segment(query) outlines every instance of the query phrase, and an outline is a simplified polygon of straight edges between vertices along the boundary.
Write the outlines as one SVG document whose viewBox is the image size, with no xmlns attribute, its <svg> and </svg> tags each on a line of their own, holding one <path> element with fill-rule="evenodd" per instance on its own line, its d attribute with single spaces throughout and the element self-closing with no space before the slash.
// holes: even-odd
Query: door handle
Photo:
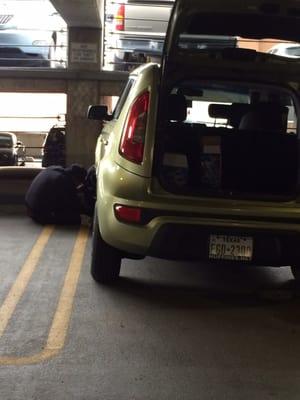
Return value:
<svg viewBox="0 0 300 400">
<path fill-rule="evenodd" d="M 102 143 L 105 145 L 108 145 L 108 140 L 104 138 L 101 138 L 100 141 Z"/>
</svg>

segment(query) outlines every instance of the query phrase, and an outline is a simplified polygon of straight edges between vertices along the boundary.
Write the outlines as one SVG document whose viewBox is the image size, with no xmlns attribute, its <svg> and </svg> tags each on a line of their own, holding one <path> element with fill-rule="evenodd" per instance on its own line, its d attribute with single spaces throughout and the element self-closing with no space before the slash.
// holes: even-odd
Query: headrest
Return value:
<svg viewBox="0 0 300 400">
<path fill-rule="evenodd" d="M 232 103 L 231 108 L 231 115 L 229 121 L 230 125 L 235 128 L 238 128 L 243 117 L 243 116 L 251 110 L 251 104 L 245 103 Z"/>
<path fill-rule="evenodd" d="M 240 124 L 239 129 L 244 130 L 257 130 L 282 132 L 286 132 L 287 128 L 288 114 L 288 107 L 282 106 L 280 104 L 272 103 L 259 103 L 252 106 L 252 110 L 245 114 L 241 120 Z"/>
<path fill-rule="evenodd" d="M 187 103 L 184 95 L 180 94 L 172 94 L 168 96 L 167 113 L 167 119 L 169 120 L 181 122 L 185 121 L 187 116 Z"/>
<path fill-rule="evenodd" d="M 208 113 L 211 118 L 216 118 L 229 119 L 229 118 L 231 114 L 231 105 L 228 105 L 211 103 L 208 108 Z"/>
<path fill-rule="evenodd" d="M 215 104 L 213 103 L 209 105 L 208 110 L 209 116 L 212 118 L 218 118 L 227 119 L 229 124 L 233 127 L 235 128 L 239 126 L 241 120 L 244 114 L 248 112 L 251 106 L 250 104 L 244 103 L 232 103 L 231 105 L 221 104 Z"/>
</svg>

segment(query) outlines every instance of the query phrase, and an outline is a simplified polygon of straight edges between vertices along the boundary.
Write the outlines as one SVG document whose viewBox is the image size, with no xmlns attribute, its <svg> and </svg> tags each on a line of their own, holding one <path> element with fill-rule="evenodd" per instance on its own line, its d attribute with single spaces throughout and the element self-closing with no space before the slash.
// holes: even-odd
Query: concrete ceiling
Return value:
<svg viewBox="0 0 300 400">
<path fill-rule="evenodd" d="M 80 27 L 97 28 L 101 28 L 101 12 L 102 0 L 51 0 L 53 5 L 61 16 L 65 21 L 69 27 Z"/>
</svg>

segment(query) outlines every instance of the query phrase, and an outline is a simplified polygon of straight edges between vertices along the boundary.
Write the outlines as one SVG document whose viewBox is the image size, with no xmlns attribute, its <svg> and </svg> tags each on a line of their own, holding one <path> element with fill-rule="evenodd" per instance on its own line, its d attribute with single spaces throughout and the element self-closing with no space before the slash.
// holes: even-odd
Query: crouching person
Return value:
<svg viewBox="0 0 300 400">
<path fill-rule="evenodd" d="M 79 194 L 85 181 L 87 170 L 76 163 L 66 168 L 59 166 L 51 166 L 41 171 L 33 180 L 26 194 L 25 198 L 28 214 L 32 219 L 41 224 L 81 224 L 81 219 L 80 214 L 84 213 L 84 206 L 81 202 Z"/>
<path fill-rule="evenodd" d="M 89 169 L 88 167 L 87 173 L 84 184 L 84 202 L 86 213 L 87 215 L 91 217 L 93 216 L 96 199 L 96 170 L 95 165 L 92 165 Z"/>
</svg>

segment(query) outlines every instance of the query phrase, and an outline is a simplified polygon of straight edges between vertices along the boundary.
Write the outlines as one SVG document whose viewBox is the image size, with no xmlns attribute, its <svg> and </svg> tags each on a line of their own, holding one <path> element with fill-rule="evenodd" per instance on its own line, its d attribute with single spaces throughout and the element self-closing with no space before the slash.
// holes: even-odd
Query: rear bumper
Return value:
<svg viewBox="0 0 300 400">
<path fill-rule="evenodd" d="M 108 46 L 111 52 L 113 52 L 118 59 L 123 60 L 126 53 L 130 53 L 133 56 L 139 54 L 143 54 L 147 56 L 155 56 L 160 57 L 162 54 L 164 41 L 156 38 L 155 39 L 147 38 L 143 39 L 139 39 L 135 37 L 115 37 Z"/>
<path fill-rule="evenodd" d="M 163 43 L 165 43 L 161 40 L 153 39 L 152 40 L 147 38 L 147 39 L 140 40 L 131 38 L 120 38 L 117 43 L 117 47 L 123 49 L 126 51 L 145 53 L 151 55 L 161 55 L 163 50 Z"/>
<path fill-rule="evenodd" d="M 15 164 L 15 156 L 13 155 L 6 155 L 0 154 L 0 166 L 14 166 Z"/>
<path fill-rule="evenodd" d="M 210 261 L 209 254 L 209 247 L 210 235 L 221 235 L 249 237 L 253 238 L 253 256 L 251 261 L 242 261 L 246 264 L 276 266 L 300 264 L 300 224 L 277 223 L 273 221 L 266 221 L 260 222 L 253 220 L 222 220 L 211 217 L 207 218 L 158 216 L 141 225 L 122 222 L 115 217 L 113 210 L 107 214 L 107 207 L 105 212 L 100 212 L 99 223 L 101 233 L 105 241 L 123 251 L 129 253 L 166 259 L 181 260 L 193 260 Z M 229 262 L 227 261 L 211 260 L 215 262 Z"/>
<path fill-rule="evenodd" d="M 300 257 L 300 233 L 279 231 L 236 228 L 229 228 L 210 226 L 200 226 L 185 224 L 168 223 L 160 227 L 152 241 L 148 254 L 155 257 L 170 259 L 197 260 L 210 261 L 209 256 L 209 239 L 211 234 L 220 235 L 243 236 L 249 236 L 253 238 L 253 258 L 251 262 L 243 262 L 253 265 L 270 265 L 274 266 L 291 265 L 296 264 Z M 212 262 L 218 262 L 216 259 Z M 226 261 L 231 263 L 234 261 Z"/>
<path fill-rule="evenodd" d="M 291 265 L 300 261 L 300 212 L 299 205 L 292 203 L 283 204 L 236 201 L 217 199 L 194 199 L 163 195 L 155 195 L 149 191 L 149 178 L 142 177 L 132 173 L 112 163 L 103 164 L 98 177 L 97 194 L 97 206 L 100 232 L 104 240 L 112 246 L 128 253 L 170 259 L 201 260 L 209 260 L 208 252 L 210 235 L 249 236 L 253 237 L 253 260 L 248 264 L 261 265 Z M 142 209 L 140 222 L 135 224 L 122 222 L 115 215 L 114 208 L 116 204 L 131 207 L 137 207 Z M 114 175 L 112 180 L 112 170 Z"/>
</svg>

